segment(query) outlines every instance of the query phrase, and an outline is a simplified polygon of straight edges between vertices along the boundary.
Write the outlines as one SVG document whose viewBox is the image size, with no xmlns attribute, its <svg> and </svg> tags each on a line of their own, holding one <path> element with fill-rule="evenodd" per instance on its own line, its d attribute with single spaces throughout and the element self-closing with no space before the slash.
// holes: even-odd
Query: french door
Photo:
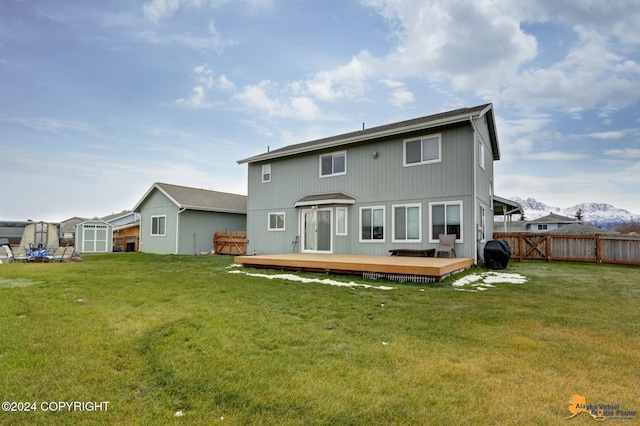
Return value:
<svg viewBox="0 0 640 426">
<path fill-rule="evenodd" d="M 301 223 L 302 227 L 302 252 L 321 253 L 332 253 L 332 209 L 310 209 L 302 211 Z"/>
</svg>

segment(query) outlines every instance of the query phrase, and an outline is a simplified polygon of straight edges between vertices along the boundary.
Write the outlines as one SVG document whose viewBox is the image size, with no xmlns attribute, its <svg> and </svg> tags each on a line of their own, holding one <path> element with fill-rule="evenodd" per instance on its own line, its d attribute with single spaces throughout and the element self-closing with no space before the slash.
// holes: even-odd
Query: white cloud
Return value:
<svg viewBox="0 0 640 426">
<path fill-rule="evenodd" d="M 357 56 L 352 58 L 348 64 L 329 71 L 323 71 L 319 72 L 312 78 L 303 84 L 310 95 L 311 95 L 319 100 L 332 102 L 344 99 L 356 99 L 364 96 L 366 85 L 366 81 L 374 75 L 373 62 L 371 55 L 367 52 L 362 52 Z"/>
<path fill-rule="evenodd" d="M 172 16 L 176 12 L 180 6 L 181 0 L 153 0 L 150 2 L 148 2 L 143 5 L 143 11 L 146 18 L 154 22 L 154 23 L 158 23 L 161 19 Z"/>
<path fill-rule="evenodd" d="M 160 34 L 154 31 L 147 30 L 141 33 L 141 37 L 148 42 L 160 45 L 176 45 L 185 46 L 192 49 L 201 50 L 211 50 L 221 54 L 225 48 L 232 46 L 237 45 L 237 41 L 230 39 L 224 39 L 219 33 L 215 25 L 214 21 L 210 21 L 208 25 L 208 36 L 199 36 L 191 33 L 173 34 Z"/>
<path fill-rule="evenodd" d="M 389 99 L 390 103 L 397 107 L 401 107 L 407 104 L 414 102 L 415 98 L 412 92 L 408 90 L 403 82 L 396 81 L 392 80 L 384 79 L 379 81 L 381 83 L 391 90 Z"/>
<path fill-rule="evenodd" d="M 585 135 L 587 136 L 598 139 L 618 139 L 624 137 L 627 133 L 623 131 L 608 131 L 606 132 L 598 132 L 592 133 Z"/>
<path fill-rule="evenodd" d="M 592 108 L 601 105 L 614 109 L 626 106 L 636 101 L 640 96 L 640 63 L 626 56 L 631 53 L 622 51 L 616 52 L 611 43 L 610 35 L 604 35 L 583 26 L 575 26 L 574 30 L 578 36 L 578 42 L 562 60 L 546 68 L 527 69 L 519 73 L 500 94 L 500 98 L 521 105 L 531 107 L 550 107 L 572 109 Z"/>
<path fill-rule="evenodd" d="M 531 160 L 546 161 L 571 161 L 580 160 L 585 158 L 585 154 L 581 153 L 566 152 L 558 151 L 548 151 L 546 152 L 531 153 L 527 155 L 527 158 Z"/>
<path fill-rule="evenodd" d="M 96 137 L 100 136 L 95 128 L 83 121 L 70 121 L 57 119 L 46 117 L 36 117 L 0 116 L 0 121 L 12 124 L 26 127 L 43 132 L 55 134 L 66 134 L 70 132 L 79 132 L 88 134 Z"/>
<path fill-rule="evenodd" d="M 428 1 L 418 0 L 369 0 L 364 3 L 377 9 L 395 28 L 400 43 L 396 49 L 384 58 L 385 65 L 390 75 L 407 76 L 421 76 L 432 81 L 449 81 L 456 90 L 473 89 L 481 82 L 496 87 L 524 63 L 534 58 L 537 51 L 536 39 L 522 32 L 517 17 L 505 13 L 499 2 L 482 1 L 472 2 L 457 0 L 432 0 Z"/>
<path fill-rule="evenodd" d="M 289 118 L 301 120 L 314 120 L 322 117 L 326 118 L 313 99 L 307 96 L 293 96 L 291 92 L 286 87 L 283 94 L 277 84 L 269 81 L 263 81 L 256 85 L 248 85 L 239 93 L 233 96 L 233 100 L 238 102 L 247 108 L 261 111 L 270 117 Z"/>
<path fill-rule="evenodd" d="M 157 24 L 163 19 L 172 17 L 176 13 L 180 7 L 185 6 L 200 7 L 204 5 L 214 7 L 231 3 L 231 0 L 152 0 L 143 4 L 143 12 L 146 18 Z M 257 10 L 269 9 L 272 5 L 272 0 L 235 0 L 245 4 L 243 9 L 249 12 Z"/>
<path fill-rule="evenodd" d="M 217 89 L 225 91 L 232 91 L 236 86 L 223 75 L 216 78 L 212 70 L 205 64 L 194 67 L 193 72 L 192 79 L 196 81 L 196 85 L 192 89 L 190 98 L 181 98 L 175 101 L 175 104 L 193 108 L 209 108 L 214 106 L 215 104 L 206 100 L 208 92 L 213 89 Z"/>
<path fill-rule="evenodd" d="M 625 148 L 623 149 L 615 149 L 605 150 L 604 153 L 606 155 L 625 158 L 625 159 L 632 158 L 640 158 L 640 149 L 632 148 Z"/>
</svg>

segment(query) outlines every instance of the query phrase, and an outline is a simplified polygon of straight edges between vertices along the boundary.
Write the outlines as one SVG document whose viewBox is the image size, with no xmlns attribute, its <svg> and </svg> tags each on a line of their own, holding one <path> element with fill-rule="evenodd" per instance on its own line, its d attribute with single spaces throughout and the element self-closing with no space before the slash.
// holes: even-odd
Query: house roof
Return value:
<svg viewBox="0 0 640 426">
<path fill-rule="evenodd" d="M 553 230 L 547 231 L 548 234 L 576 235 L 595 235 L 600 234 L 613 235 L 617 235 L 621 234 L 618 232 L 580 224 L 576 223 L 572 223 Z"/>
<path fill-rule="evenodd" d="M 528 223 L 532 224 L 553 223 L 579 223 L 578 219 L 559 215 L 554 213 L 550 213 L 550 214 L 528 222 Z"/>
<path fill-rule="evenodd" d="M 148 196 L 155 190 L 160 191 L 180 209 L 223 212 L 246 214 L 247 206 L 247 196 L 208 190 L 155 182 L 134 207 L 132 211 L 139 212 L 141 205 Z"/>
<path fill-rule="evenodd" d="M 101 219 L 107 222 L 109 222 L 116 219 L 119 219 L 128 215 L 132 215 L 135 213 L 132 211 L 125 210 L 119 213 L 115 213 L 105 216 L 104 215 Z"/>
<path fill-rule="evenodd" d="M 414 131 L 419 131 L 469 121 L 486 115 L 490 134 L 490 142 L 494 160 L 500 159 L 499 147 L 492 104 L 489 103 L 469 108 L 463 108 L 413 119 L 334 136 L 287 146 L 238 161 L 239 164 L 252 163 L 324 149 L 370 141 L 376 139 Z"/>
</svg>

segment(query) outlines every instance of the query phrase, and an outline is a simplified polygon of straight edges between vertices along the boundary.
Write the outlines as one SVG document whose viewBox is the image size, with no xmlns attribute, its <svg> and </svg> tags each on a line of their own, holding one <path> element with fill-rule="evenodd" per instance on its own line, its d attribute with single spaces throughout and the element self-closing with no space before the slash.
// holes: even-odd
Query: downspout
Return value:
<svg viewBox="0 0 640 426">
<path fill-rule="evenodd" d="M 176 217 L 176 233 L 175 231 L 176 236 L 175 245 L 175 253 L 173 254 L 178 254 L 179 235 L 180 223 L 180 214 L 186 210 L 186 207 L 184 207 L 178 211 Z"/>
<path fill-rule="evenodd" d="M 478 235 L 477 222 L 478 218 L 477 215 L 478 211 L 477 206 L 478 201 L 477 198 L 477 152 L 476 135 L 478 132 L 474 122 L 472 116 L 469 117 L 473 132 L 473 140 L 472 144 L 473 158 L 473 216 L 474 242 L 475 240 L 474 260 L 474 265 L 477 265 L 478 261 L 478 253 L 480 248 L 479 244 Z"/>
</svg>

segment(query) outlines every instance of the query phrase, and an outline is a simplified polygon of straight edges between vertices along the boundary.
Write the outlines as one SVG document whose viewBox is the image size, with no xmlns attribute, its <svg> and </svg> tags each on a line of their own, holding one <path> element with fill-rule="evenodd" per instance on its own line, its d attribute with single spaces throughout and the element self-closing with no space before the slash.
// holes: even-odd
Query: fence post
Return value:
<svg viewBox="0 0 640 426">
<path fill-rule="evenodd" d="M 596 261 L 597 263 L 601 263 L 602 261 L 602 255 L 601 250 L 602 248 L 601 243 L 600 234 L 597 234 L 596 237 Z"/>
<path fill-rule="evenodd" d="M 524 239 L 521 233 L 517 237 L 519 248 L 519 261 L 521 262 L 523 261 L 524 245 Z"/>
</svg>

